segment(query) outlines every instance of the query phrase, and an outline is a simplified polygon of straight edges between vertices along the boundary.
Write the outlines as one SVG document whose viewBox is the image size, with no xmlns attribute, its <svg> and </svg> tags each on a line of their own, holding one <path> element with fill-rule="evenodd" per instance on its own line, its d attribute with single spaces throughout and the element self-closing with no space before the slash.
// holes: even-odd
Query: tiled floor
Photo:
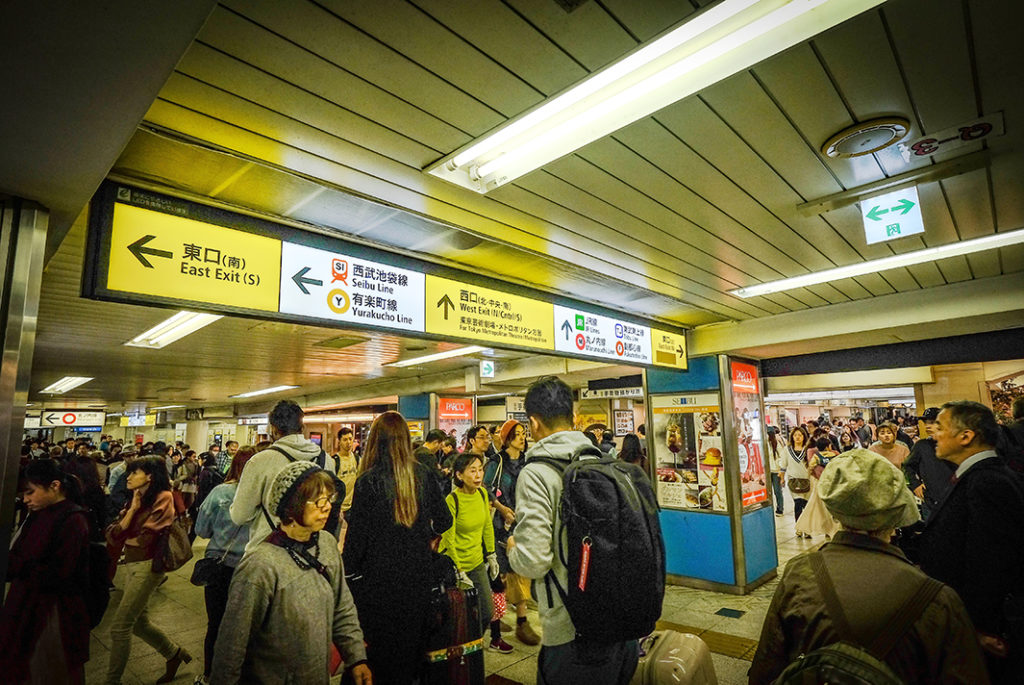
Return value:
<svg viewBox="0 0 1024 685">
<path fill-rule="evenodd" d="M 674 586 L 667 587 L 662 616 L 663 621 L 752 640 L 758 639 L 762 622 L 777 582 L 773 580 L 745 597 Z M 188 579 L 192 569 L 190 564 L 169 576 L 168 581 L 154 593 L 149 605 L 151 619 L 196 658 L 190 665 L 183 665 L 175 682 L 181 684 L 191 683 L 195 674 L 201 672 L 202 646 L 206 625 L 206 618 L 202 590 L 189 584 Z M 539 648 L 526 646 L 515 640 L 514 634 L 506 633 L 505 637 L 516 649 L 510 655 L 487 651 L 485 658 L 487 672 L 527 685 L 534 685 L 536 678 L 536 659 Z M 163 672 L 164 660 L 146 644 L 135 638 L 129 663 L 122 682 L 126 685 L 154 682 Z M 823 542 L 823 538 L 808 540 L 795 538 L 792 501 L 786 494 L 786 517 L 775 518 L 781 569 L 790 558 Z M 93 632 L 86 681 L 90 685 L 103 683 L 109 654 L 108 620 L 113 612 L 108 610 L 107 617 Z M 719 683 L 723 685 L 745 685 L 749 661 L 713 652 L 712 657 Z M 745 613 L 739 618 L 730 618 L 714 613 L 722 608 L 736 609 Z M 539 630 L 537 614 L 531 610 L 529 620 Z M 120 599 L 120 593 L 115 591 L 110 603 L 112 608 Z M 202 541 L 197 541 L 197 556 L 201 556 L 199 545 Z"/>
</svg>

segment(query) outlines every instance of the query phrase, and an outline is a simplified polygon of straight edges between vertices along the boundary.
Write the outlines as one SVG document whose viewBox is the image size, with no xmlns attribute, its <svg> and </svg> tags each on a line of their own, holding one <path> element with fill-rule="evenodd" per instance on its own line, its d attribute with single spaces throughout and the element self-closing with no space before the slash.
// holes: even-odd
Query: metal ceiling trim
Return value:
<svg viewBox="0 0 1024 685">
<path fill-rule="evenodd" d="M 938 181 L 991 165 L 991 152 L 987 148 L 973 153 L 917 169 L 841 192 L 808 201 L 797 205 L 796 209 L 806 216 L 812 216 L 855 204 L 861 201 L 875 196 L 884 191 L 889 192 L 917 185 L 921 183 Z"/>
</svg>

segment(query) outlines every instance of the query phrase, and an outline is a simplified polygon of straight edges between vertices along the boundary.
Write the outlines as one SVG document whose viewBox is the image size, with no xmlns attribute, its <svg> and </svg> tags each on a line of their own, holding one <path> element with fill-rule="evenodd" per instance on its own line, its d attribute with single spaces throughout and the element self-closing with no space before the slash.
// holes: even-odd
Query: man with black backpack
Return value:
<svg viewBox="0 0 1024 685">
<path fill-rule="evenodd" d="M 247 554 L 261 542 L 278 526 L 279 522 L 271 505 L 271 492 L 274 480 L 283 468 L 293 461 L 311 461 L 335 477 L 338 497 L 336 508 L 332 506 L 332 519 L 338 514 L 344 495 L 344 486 L 336 478 L 334 460 L 328 459 L 321 447 L 302 436 L 304 412 L 298 404 L 290 400 L 280 400 L 268 415 L 270 435 L 276 441 L 268 448 L 254 455 L 245 466 L 230 508 L 231 519 L 238 526 L 246 525 L 250 527 L 249 541 L 245 550 Z M 339 533 L 339 526 L 329 518 L 328 530 L 336 537 Z"/>
<path fill-rule="evenodd" d="M 526 393 L 525 406 L 534 442 L 526 455 L 526 464 L 520 472 L 516 492 L 516 530 L 506 543 L 511 570 L 532 580 L 543 632 L 536 682 L 540 685 L 626 685 L 634 674 L 638 660 L 638 639 L 650 633 L 660 614 L 665 580 L 664 549 L 653 491 L 640 467 L 604 456 L 582 432 L 574 431 L 572 390 L 555 376 L 536 380 Z M 629 577 L 620 575 L 622 567 L 631 569 Z"/>
<path fill-rule="evenodd" d="M 778 685 L 828 682 L 837 685 L 891 685 L 913 683 L 986 685 L 989 679 L 971 620 L 959 596 L 952 588 L 930 578 L 914 567 L 898 548 L 888 542 L 896 528 L 910 525 L 921 518 L 901 471 L 883 457 L 864 449 L 854 449 L 832 459 L 821 475 L 817 491 L 831 515 L 841 523 L 843 529 L 821 548 L 796 556 L 788 562 L 769 606 L 749 675 L 750 685 Z"/>
</svg>

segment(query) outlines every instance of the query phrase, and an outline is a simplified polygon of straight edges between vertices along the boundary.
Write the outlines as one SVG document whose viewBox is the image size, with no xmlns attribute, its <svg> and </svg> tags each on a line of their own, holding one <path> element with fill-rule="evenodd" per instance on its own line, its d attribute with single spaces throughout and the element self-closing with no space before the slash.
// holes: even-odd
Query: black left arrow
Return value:
<svg viewBox="0 0 1024 685">
<path fill-rule="evenodd" d="M 309 285 L 322 286 L 324 281 L 317 279 L 304 278 L 309 271 L 311 267 L 304 267 L 299 271 L 293 275 L 292 279 L 303 293 L 307 295 L 310 293 L 305 286 L 307 284 Z"/>
<path fill-rule="evenodd" d="M 44 419 L 49 423 L 56 423 L 60 419 L 60 415 L 53 413 L 49 413 Z"/>
<path fill-rule="evenodd" d="M 128 249 L 139 261 L 145 268 L 154 268 L 152 264 L 146 259 L 145 255 L 149 255 L 153 257 L 158 257 L 171 259 L 173 256 L 172 252 L 153 248 L 146 247 L 144 246 L 157 236 L 151 235 L 145 235 L 136 241 L 128 245 Z"/>
</svg>

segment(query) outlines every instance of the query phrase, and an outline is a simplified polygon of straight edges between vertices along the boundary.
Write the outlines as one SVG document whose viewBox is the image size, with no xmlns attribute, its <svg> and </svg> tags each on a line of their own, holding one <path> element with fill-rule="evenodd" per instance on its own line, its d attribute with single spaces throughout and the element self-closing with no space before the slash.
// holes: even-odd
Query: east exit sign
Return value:
<svg viewBox="0 0 1024 685">
<path fill-rule="evenodd" d="M 911 187 L 861 201 L 861 208 L 867 244 L 872 244 L 900 238 L 924 232 L 923 219 L 916 187 Z"/>
</svg>

